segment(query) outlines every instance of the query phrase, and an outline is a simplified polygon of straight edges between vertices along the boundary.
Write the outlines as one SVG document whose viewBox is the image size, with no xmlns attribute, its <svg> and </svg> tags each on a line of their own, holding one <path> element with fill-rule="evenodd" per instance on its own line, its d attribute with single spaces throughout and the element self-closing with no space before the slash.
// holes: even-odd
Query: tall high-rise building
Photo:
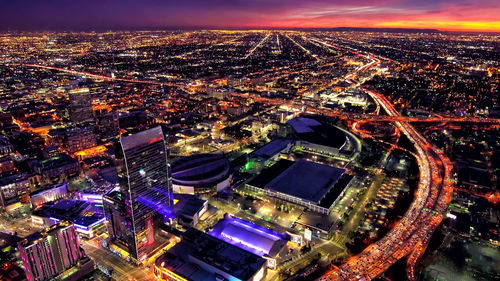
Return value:
<svg viewBox="0 0 500 281">
<path fill-rule="evenodd" d="M 25 268 L 26 276 L 29 281 L 39 281 L 52 279 L 67 270 L 76 266 L 86 265 L 91 268 L 94 266 L 86 263 L 92 262 L 85 255 L 78 242 L 76 232 L 72 223 L 61 222 L 53 226 L 45 232 L 36 232 L 28 236 L 23 240 L 19 242 L 18 246 L 22 261 Z"/>
<path fill-rule="evenodd" d="M 78 89 L 73 89 L 69 91 L 69 97 L 70 103 L 69 112 L 69 116 L 72 121 L 76 123 L 90 121 L 93 119 L 92 108 L 92 98 L 88 88 L 76 88 Z"/>
<path fill-rule="evenodd" d="M 172 197 L 170 167 L 168 161 L 169 151 L 166 144 L 166 138 L 161 127 L 156 127 L 133 135 L 120 138 L 120 145 L 117 149 L 116 157 L 120 188 L 120 192 L 114 192 L 104 198 L 104 207 L 108 222 L 108 229 L 111 239 L 116 241 L 126 249 L 132 260 L 138 263 L 143 261 L 156 243 L 155 233 L 159 224 L 163 222 L 164 217 L 171 213 Z"/>
</svg>

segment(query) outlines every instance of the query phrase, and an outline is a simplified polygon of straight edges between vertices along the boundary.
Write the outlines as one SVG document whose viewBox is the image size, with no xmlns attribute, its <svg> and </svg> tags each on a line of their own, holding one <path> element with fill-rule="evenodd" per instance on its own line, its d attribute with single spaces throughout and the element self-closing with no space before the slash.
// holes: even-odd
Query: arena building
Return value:
<svg viewBox="0 0 500 281">
<path fill-rule="evenodd" d="M 173 186 L 173 192 L 176 193 L 197 194 L 215 192 L 221 191 L 229 186 L 232 178 L 230 171 L 230 165 L 228 159 L 222 155 L 214 154 L 196 154 L 181 158 L 173 162 L 171 170 Z"/>
<path fill-rule="evenodd" d="M 338 199 L 347 188 L 353 177 L 343 169 L 304 160 L 293 161 L 282 159 L 275 164 L 268 168 L 263 169 L 260 173 L 246 184 L 245 187 L 250 190 L 271 197 L 282 200 L 305 207 L 313 211 L 324 214 L 329 214 Z"/>
</svg>

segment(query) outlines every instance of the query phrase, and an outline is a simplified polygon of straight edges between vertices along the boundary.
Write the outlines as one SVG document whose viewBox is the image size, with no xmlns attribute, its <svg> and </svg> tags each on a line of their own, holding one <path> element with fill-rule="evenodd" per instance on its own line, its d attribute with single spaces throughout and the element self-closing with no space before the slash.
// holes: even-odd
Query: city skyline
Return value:
<svg viewBox="0 0 500 281">
<path fill-rule="evenodd" d="M 497 16 L 500 12 L 500 5 L 495 1 L 490 0 L 470 1 L 466 0 L 454 1 L 447 0 L 431 1 L 384 0 L 376 1 L 326 1 L 319 0 L 313 1 L 232 1 L 222 0 L 209 2 L 194 0 L 179 2 L 150 0 L 144 1 L 91 1 L 79 2 L 55 1 L 48 2 L 24 0 L 4 4 L 0 16 L 0 29 L 6 31 L 34 31 L 53 30 L 60 31 L 123 30 L 189 28 L 219 29 L 234 28 L 248 29 L 253 28 L 265 29 L 358 27 L 369 28 L 401 28 L 434 29 L 449 31 L 500 32 L 500 21 Z"/>
<path fill-rule="evenodd" d="M 0 27 L 0 281 L 141 281 L 282 281 L 291 280 L 344 281 L 500 281 L 500 94 L 500 7 L 494 0 L 380 0 L 338 1 L 314 0 L 227 0 L 175 2 L 168 0 L 19 1 L 2 5 Z"/>
</svg>

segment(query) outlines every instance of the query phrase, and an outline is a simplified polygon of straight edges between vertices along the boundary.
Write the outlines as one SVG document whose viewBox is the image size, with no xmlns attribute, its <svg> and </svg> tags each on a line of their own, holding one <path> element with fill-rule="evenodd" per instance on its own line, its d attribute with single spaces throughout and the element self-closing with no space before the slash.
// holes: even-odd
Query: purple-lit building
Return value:
<svg viewBox="0 0 500 281">
<path fill-rule="evenodd" d="M 181 242 L 175 245 L 157 259 L 155 263 L 154 274 L 156 280 L 182 280 L 205 281 L 218 281 L 222 280 L 235 281 L 259 281 L 265 278 L 267 272 L 266 259 L 210 235 L 194 228 L 190 228 L 181 235 Z"/>
<path fill-rule="evenodd" d="M 101 194 L 85 193 L 81 192 L 77 192 L 76 194 L 79 199 L 82 200 L 89 202 L 96 203 L 102 203 L 103 199 L 103 195 Z"/>
<path fill-rule="evenodd" d="M 33 212 L 31 218 L 33 224 L 46 227 L 49 227 L 58 223 L 61 221 L 68 221 L 73 222 L 77 232 L 79 235 L 88 238 L 92 238 L 105 224 L 105 218 L 103 213 L 103 209 L 100 204 L 79 200 L 69 199 L 59 200 L 60 201 L 46 203 L 41 207 Z"/>
<path fill-rule="evenodd" d="M 229 216 L 217 223 L 209 233 L 211 235 L 224 241 L 268 260 L 268 267 L 272 268 L 276 268 L 278 256 L 283 253 L 286 245 L 285 235 L 276 232 L 252 223 L 235 217 Z"/>
<path fill-rule="evenodd" d="M 158 225 L 162 223 L 164 218 L 172 214 L 172 180 L 170 174 L 170 165 L 168 161 L 168 149 L 165 134 L 160 126 L 128 136 L 121 136 L 119 146 L 116 150 L 117 168 L 120 191 L 105 195 L 103 199 L 104 210 L 108 221 L 108 231 L 110 235 L 111 242 L 120 245 L 134 262 L 141 263 L 158 245 L 155 235 Z"/>
<path fill-rule="evenodd" d="M 37 232 L 30 235 L 18 243 L 19 250 L 24 268 L 25 268 L 26 276 L 29 281 L 39 281 L 48 280 L 53 278 L 73 267 L 80 266 L 79 270 L 74 271 L 78 275 L 65 280 L 77 280 L 79 276 L 93 268 L 93 261 L 86 257 L 84 251 L 80 247 L 73 224 L 65 222 L 61 222 L 43 233 Z"/>
</svg>

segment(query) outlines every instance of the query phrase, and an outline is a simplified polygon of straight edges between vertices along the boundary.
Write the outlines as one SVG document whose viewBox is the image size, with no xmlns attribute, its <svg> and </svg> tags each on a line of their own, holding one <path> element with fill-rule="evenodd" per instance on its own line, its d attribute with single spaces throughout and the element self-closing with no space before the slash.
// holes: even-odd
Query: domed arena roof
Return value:
<svg viewBox="0 0 500 281">
<path fill-rule="evenodd" d="M 228 177 L 230 169 L 229 160 L 222 155 L 214 154 L 196 154 L 181 158 L 172 163 L 172 179 L 174 184 L 194 186 L 206 186 L 215 185 L 224 180 Z"/>
</svg>

